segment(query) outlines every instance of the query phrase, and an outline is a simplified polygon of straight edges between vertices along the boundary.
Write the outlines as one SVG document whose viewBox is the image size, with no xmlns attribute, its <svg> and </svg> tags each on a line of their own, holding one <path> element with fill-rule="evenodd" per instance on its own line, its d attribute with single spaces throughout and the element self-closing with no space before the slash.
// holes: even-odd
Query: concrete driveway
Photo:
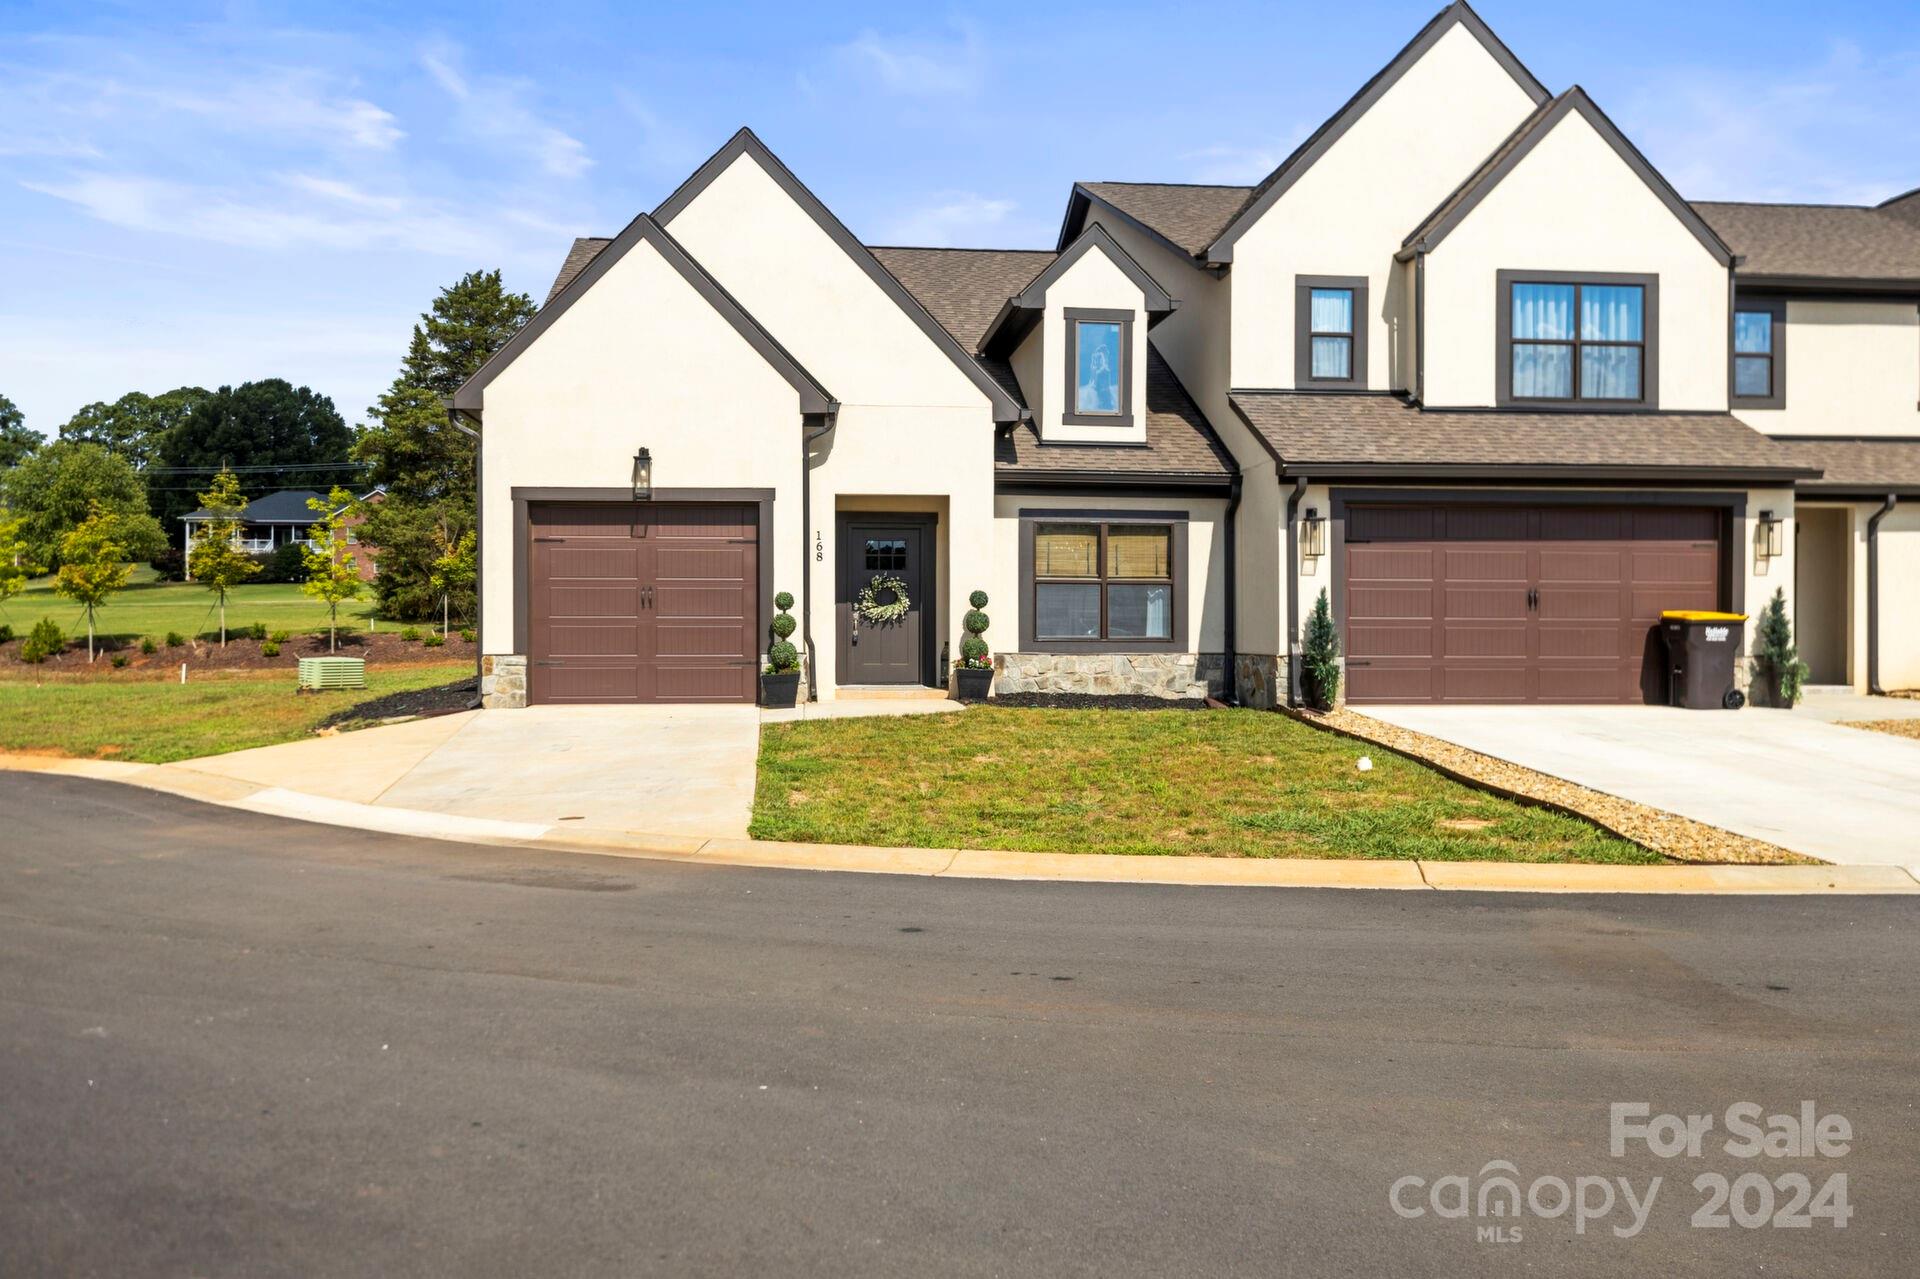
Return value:
<svg viewBox="0 0 1920 1279">
<path fill-rule="evenodd" d="M 1368 706 L 1365 715 L 1576 783 L 1838 863 L 1920 866 L 1920 742 L 1848 727 L 1800 712 L 1749 708 L 1738 712 L 1689 711 L 1663 707 L 1606 707 Z M 1886 700 L 1858 698 L 1858 719 L 1889 718 Z"/>
</svg>

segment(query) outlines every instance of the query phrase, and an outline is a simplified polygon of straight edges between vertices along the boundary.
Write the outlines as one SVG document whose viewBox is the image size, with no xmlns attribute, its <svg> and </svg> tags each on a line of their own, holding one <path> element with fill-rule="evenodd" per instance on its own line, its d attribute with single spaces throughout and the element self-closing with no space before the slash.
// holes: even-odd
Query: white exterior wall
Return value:
<svg viewBox="0 0 1920 1279">
<path fill-rule="evenodd" d="M 1040 406 L 1034 408 L 1042 439 L 1051 442 L 1145 443 L 1147 322 L 1144 294 L 1102 250 L 1089 250 L 1048 287 L 1044 314 L 1038 328 L 1041 338 L 1037 359 L 1038 385 L 1042 387 Z M 1129 358 L 1131 425 L 1067 424 L 1062 418 L 1073 409 L 1073 372 L 1068 366 L 1069 337 L 1065 311 L 1082 308 L 1127 311 L 1132 317 Z M 1034 368 L 1033 354 L 1027 354 L 1026 367 Z M 1023 390 L 1036 384 L 1023 380 Z"/>
<path fill-rule="evenodd" d="M 637 244 L 495 378 L 485 391 L 483 457 L 482 653 L 514 653 L 513 487 L 619 488 L 630 483 L 633 453 L 643 444 L 652 450 L 657 485 L 664 488 L 775 488 L 773 543 L 760 551 L 774 557 L 778 585 L 799 592 L 785 565 L 799 566 L 800 533 L 797 497 L 801 420 L 796 390 L 645 241 Z"/>
<path fill-rule="evenodd" d="M 1785 335 L 1785 407 L 1776 411 L 1735 406 L 1736 415 L 1756 429 L 1773 434 L 1856 436 L 1920 436 L 1920 309 L 1909 301 L 1788 299 Z"/>
<path fill-rule="evenodd" d="M 1890 691 L 1920 689 L 1920 501 L 1907 499 L 1882 521 L 1879 530 L 1880 556 L 1880 678 L 1882 687 Z M 1860 576 L 1864 580 L 1864 524 L 1878 505 L 1863 505 L 1857 517 L 1861 530 Z M 1854 669 L 1861 672 L 1858 682 L 1864 687 L 1865 655 L 1864 604 L 1860 621 L 1859 660 Z"/>
<path fill-rule="evenodd" d="M 1438 40 L 1233 246 L 1234 311 L 1231 341 L 1231 385 L 1246 388 L 1289 388 L 1295 385 L 1295 276 L 1304 275 L 1366 276 L 1369 280 L 1369 389 L 1405 388 L 1394 372 L 1411 366 L 1398 352 L 1411 341 L 1412 300 L 1393 258 L 1408 234 L 1530 114 L 1536 104 L 1462 23 Z"/>
<path fill-rule="evenodd" d="M 1726 270 L 1578 111 L 1568 113 L 1426 257 L 1425 403 L 1440 407 L 1484 407 L 1496 403 L 1498 270 L 1653 273 L 1659 275 L 1659 409 L 1719 411 L 1727 410 L 1728 278 Z"/>
</svg>

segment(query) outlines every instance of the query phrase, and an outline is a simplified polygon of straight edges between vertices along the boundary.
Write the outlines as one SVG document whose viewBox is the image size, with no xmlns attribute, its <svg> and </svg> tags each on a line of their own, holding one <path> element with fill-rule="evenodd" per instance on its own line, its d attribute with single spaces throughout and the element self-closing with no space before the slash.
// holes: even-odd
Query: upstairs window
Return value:
<svg viewBox="0 0 1920 1279">
<path fill-rule="evenodd" d="M 1367 282 L 1364 277 L 1297 276 L 1296 281 L 1296 303 L 1295 376 L 1298 389 L 1327 390 L 1365 389 L 1366 382 L 1366 342 Z"/>
<path fill-rule="evenodd" d="M 1131 425 L 1131 335 L 1133 319 L 1132 312 L 1067 308 L 1066 312 L 1068 405 L 1063 421 L 1069 424 Z"/>
<path fill-rule="evenodd" d="M 1734 317 L 1732 395 L 1736 407 L 1761 408 L 1784 408 L 1784 374 L 1785 302 L 1784 298 L 1762 299 L 1742 298 L 1737 303 Z"/>
<path fill-rule="evenodd" d="M 1556 275 L 1533 278 L 1502 272 L 1500 403 L 1513 405 L 1572 403 L 1652 408 L 1652 327 L 1655 284 L 1654 277 L 1598 276 L 1586 279 Z"/>
</svg>

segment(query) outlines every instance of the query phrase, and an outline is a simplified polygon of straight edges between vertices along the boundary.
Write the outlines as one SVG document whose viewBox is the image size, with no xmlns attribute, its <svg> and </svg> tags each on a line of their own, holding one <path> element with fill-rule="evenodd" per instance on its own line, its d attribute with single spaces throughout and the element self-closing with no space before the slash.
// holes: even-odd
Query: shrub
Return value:
<svg viewBox="0 0 1920 1279">
<path fill-rule="evenodd" d="M 112 667 L 116 669 L 123 668 L 128 664 L 129 659 L 126 653 L 116 652 L 111 655 L 110 660 Z"/>
<path fill-rule="evenodd" d="M 250 580 L 262 584 L 284 584 L 305 581 L 306 574 L 300 545 L 290 542 L 271 552 L 251 557 L 258 566 L 259 572 Z"/>
<path fill-rule="evenodd" d="M 1341 678 L 1339 637 L 1331 615 L 1327 590 L 1323 587 L 1310 616 L 1303 644 L 1303 682 L 1306 695 L 1311 704 L 1321 709 L 1331 709 L 1337 697 Z"/>
<path fill-rule="evenodd" d="M 472 628 L 462 628 L 458 633 L 463 642 L 471 644 L 477 642 L 477 632 Z"/>
<path fill-rule="evenodd" d="M 284 629 L 273 631 L 267 638 L 277 644 L 285 644 L 290 638 L 290 632 Z"/>
<path fill-rule="evenodd" d="M 149 561 L 149 565 L 155 572 L 158 580 L 170 582 L 184 580 L 185 558 L 183 552 L 176 548 L 169 547 L 155 556 Z"/>
<path fill-rule="evenodd" d="M 1755 653 L 1752 662 L 1753 675 L 1764 687 L 1769 701 L 1783 709 L 1796 705 L 1810 668 L 1798 655 L 1786 609 L 1783 588 L 1778 588 L 1761 615 L 1757 629 Z"/>
<path fill-rule="evenodd" d="M 158 647 L 153 639 L 149 636 L 142 636 L 139 642 L 140 651 L 145 655 L 152 655 L 156 653 Z"/>
<path fill-rule="evenodd" d="M 177 631 L 169 631 L 165 637 L 165 643 L 168 648 L 176 648 L 182 646 L 186 643 L 186 639 Z"/>
<path fill-rule="evenodd" d="M 417 627 L 409 625 L 402 628 L 400 632 L 400 638 L 405 642 L 418 642 L 421 638 L 421 633 Z"/>
<path fill-rule="evenodd" d="M 10 642 L 14 637 L 14 633 L 10 624 L 0 623 L 0 643 Z"/>
<path fill-rule="evenodd" d="M 268 629 L 264 623 L 255 622 L 249 626 L 246 633 L 253 639 L 263 641 L 268 638 Z"/>
<path fill-rule="evenodd" d="M 263 656 L 270 658 L 279 656 L 281 649 L 280 643 L 270 638 L 263 642 L 261 650 Z"/>
<path fill-rule="evenodd" d="M 42 618 L 32 629 L 24 643 L 20 653 L 21 661 L 37 664 L 64 651 L 67 641 L 63 632 L 51 618 Z"/>
<path fill-rule="evenodd" d="M 984 591 L 975 590 L 968 598 L 972 608 L 963 616 L 962 627 L 967 633 L 961 644 L 961 667 L 973 669 L 990 669 L 989 647 L 982 637 L 990 624 L 990 618 L 982 611 L 990 599 Z"/>
<path fill-rule="evenodd" d="M 773 599 L 779 611 L 769 626 L 774 638 L 767 651 L 767 674 L 795 674 L 800 670 L 798 649 L 787 639 L 796 629 L 796 621 L 788 611 L 795 602 L 790 592 L 780 591 Z"/>
<path fill-rule="evenodd" d="M 424 647 L 435 648 L 443 646 L 445 642 L 444 636 L 435 632 L 428 632 L 422 637 L 421 642 Z"/>
</svg>

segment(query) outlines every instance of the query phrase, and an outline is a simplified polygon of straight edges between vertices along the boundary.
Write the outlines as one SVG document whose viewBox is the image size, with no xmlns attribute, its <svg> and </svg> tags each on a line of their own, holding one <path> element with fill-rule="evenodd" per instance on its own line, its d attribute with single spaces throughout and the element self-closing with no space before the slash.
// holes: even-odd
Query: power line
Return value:
<svg viewBox="0 0 1920 1279">
<path fill-rule="evenodd" d="M 369 470 L 373 463 L 361 462 L 334 462 L 329 463 L 269 464 L 233 466 L 175 467 L 146 467 L 140 473 L 144 475 L 172 475 L 217 474 L 224 470 L 239 474 L 357 470 Z"/>
</svg>

